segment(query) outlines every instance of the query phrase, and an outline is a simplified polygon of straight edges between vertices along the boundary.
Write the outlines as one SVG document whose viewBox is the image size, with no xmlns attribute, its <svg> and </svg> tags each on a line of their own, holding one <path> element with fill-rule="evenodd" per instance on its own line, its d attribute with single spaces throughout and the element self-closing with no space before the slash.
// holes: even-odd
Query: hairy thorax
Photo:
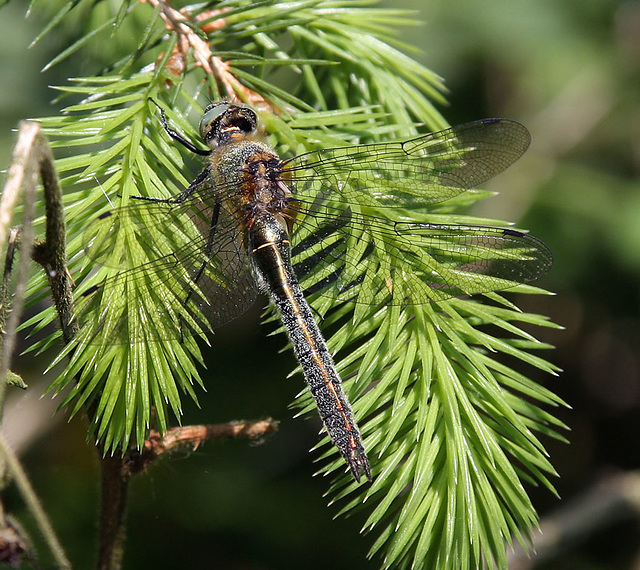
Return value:
<svg viewBox="0 0 640 570">
<path fill-rule="evenodd" d="M 216 148 L 211 155 L 211 166 L 220 199 L 245 227 L 252 227 L 254 219 L 267 212 L 286 221 L 289 226 L 291 221 L 291 191 L 281 178 L 280 160 L 277 154 L 266 144 L 244 137 L 238 134 Z"/>
</svg>

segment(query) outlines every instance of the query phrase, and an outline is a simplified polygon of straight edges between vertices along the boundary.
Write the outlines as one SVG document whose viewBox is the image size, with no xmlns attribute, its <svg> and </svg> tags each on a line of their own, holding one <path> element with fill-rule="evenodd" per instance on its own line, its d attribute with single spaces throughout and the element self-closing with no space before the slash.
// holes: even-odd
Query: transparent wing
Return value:
<svg viewBox="0 0 640 570">
<path fill-rule="evenodd" d="M 523 125 L 509 119 L 484 119 L 415 138 L 407 141 L 325 149 L 309 152 L 282 163 L 282 178 L 294 182 L 296 195 L 309 200 L 322 190 L 321 186 L 328 181 L 333 188 L 334 200 L 340 199 L 348 203 L 381 207 L 400 207 L 404 209 L 423 208 L 428 205 L 450 199 L 468 189 L 475 188 L 504 170 L 524 154 L 530 143 L 530 134 Z"/>
<path fill-rule="evenodd" d="M 458 296 L 501 290 L 534 280 L 546 272 L 552 266 L 552 254 L 545 244 L 533 236 L 509 229 L 493 227 L 446 225 L 421 223 L 397 222 L 383 218 L 362 215 L 348 208 L 340 209 L 317 204 L 298 204 L 300 223 L 293 234 L 292 264 L 306 294 L 317 292 L 335 299 L 377 305 L 417 305 Z"/>
<path fill-rule="evenodd" d="M 420 304 L 461 295 L 500 290 L 535 279 L 549 269 L 553 258 L 547 247 L 534 237 L 507 229 L 403 222 L 370 214 L 373 208 L 417 209 L 451 198 L 491 178 L 517 160 L 530 144 L 529 132 L 519 123 L 503 119 L 485 119 L 403 142 L 366 145 L 314 151 L 280 163 L 274 176 L 292 185 L 295 193 L 287 212 L 295 212 L 292 260 L 304 290 L 369 304 Z M 178 338 L 188 334 L 201 334 L 240 315 L 254 302 L 257 292 L 251 264 L 233 216 L 221 207 L 219 198 L 240 189 L 233 184 L 226 186 L 207 182 L 203 172 L 191 186 L 192 192 L 182 203 L 142 202 L 103 214 L 85 233 L 88 256 L 110 269 L 110 278 L 84 288 L 77 298 L 77 318 L 84 326 L 80 334 L 88 342 L 126 342 Z"/>
<path fill-rule="evenodd" d="M 505 289 L 537 278 L 550 268 L 553 256 L 544 243 L 530 235 L 503 228 L 444 225 L 395 221 L 390 211 L 397 207 L 400 220 L 404 210 L 418 209 L 449 199 L 488 180 L 515 162 L 529 147 L 530 135 L 524 126 L 508 119 L 485 119 L 422 136 L 405 142 L 386 143 L 313 151 L 283 162 L 281 175 L 295 186 L 298 224 L 293 236 L 293 262 L 304 289 L 334 298 L 370 304 L 421 304 L 458 296 Z M 376 208 L 384 208 L 388 218 L 363 214 L 381 211 Z"/>
<path fill-rule="evenodd" d="M 107 267 L 108 278 L 79 292 L 76 301 L 78 322 L 82 325 L 81 336 L 85 342 L 108 344 L 173 339 L 193 334 L 200 335 L 237 317 L 254 303 L 257 293 L 249 260 L 232 218 L 217 202 L 208 205 L 195 195 L 181 204 L 157 202 L 138 202 L 130 206 L 109 211 L 98 218 L 85 232 L 86 252 L 96 263 Z"/>
</svg>

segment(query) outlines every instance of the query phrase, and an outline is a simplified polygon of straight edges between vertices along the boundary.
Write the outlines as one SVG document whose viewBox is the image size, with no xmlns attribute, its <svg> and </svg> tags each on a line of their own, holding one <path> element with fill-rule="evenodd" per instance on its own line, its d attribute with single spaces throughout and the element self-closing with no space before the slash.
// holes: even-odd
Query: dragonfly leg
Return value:
<svg viewBox="0 0 640 570">
<path fill-rule="evenodd" d="M 157 203 L 180 204 L 184 202 L 207 178 L 210 172 L 210 168 L 208 165 L 191 183 L 178 197 L 170 198 L 162 198 L 142 196 L 130 196 L 133 199 Z"/>
<path fill-rule="evenodd" d="M 193 153 L 205 156 L 209 155 L 211 151 L 209 150 L 204 150 L 200 149 L 176 131 L 169 127 L 164 108 L 159 105 L 153 98 L 148 99 L 160 110 L 162 126 L 168 135 Z"/>
</svg>

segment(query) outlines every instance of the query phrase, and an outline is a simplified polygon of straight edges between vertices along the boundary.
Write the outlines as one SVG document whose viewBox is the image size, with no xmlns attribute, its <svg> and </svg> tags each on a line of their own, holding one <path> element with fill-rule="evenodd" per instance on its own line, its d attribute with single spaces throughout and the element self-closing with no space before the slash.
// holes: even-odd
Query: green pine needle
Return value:
<svg viewBox="0 0 640 570">
<path fill-rule="evenodd" d="M 455 299 L 412 308 L 339 304 L 312 295 L 310 302 L 334 333 L 328 340 L 356 414 L 373 467 L 372 485 L 357 485 L 344 471 L 344 463 L 326 437 L 322 445 L 323 471 L 335 473 L 331 493 L 344 515 L 362 511 L 363 528 L 374 536 L 370 554 L 379 556 L 386 568 L 506 568 L 505 546 L 515 539 L 525 547 L 538 520 L 522 483 L 543 485 L 554 491 L 549 479 L 555 475 L 539 436 L 559 437 L 564 426 L 540 406 L 565 406 L 559 398 L 503 362 L 518 362 L 554 375 L 558 370 L 537 353 L 546 347 L 531 334 L 532 326 L 553 327 L 544 317 L 523 313 L 499 294 L 487 294 L 485 299 Z M 173 74 L 171 56 L 178 39 L 159 19 L 160 6 L 130 2 L 115 10 L 110 2 L 67 2 L 38 38 L 68 24 L 76 27 L 69 45 L 48 66 L 80 53 L 95 66 L 96 76 L 79 78 L 59 89 L 61 99 L 71 101 L 63 114 L 40 120 L 60 157 L 57 164 L 64 186 L 68 217 L 70 269 L 78 285 L 77 296 L 116 271 L 155 259 L 149 243 L 189 237 L 164 235 L 161 227 L 149 227 L 150 238 L 142 243 L 126 233 L 98 272 L 82 250 L 98 214 L 131 202 L 133 196 L 169 197 L 185 189 L 198 170 L 185 151 L 167 138 L 150 97 L 162 105 L 172 126 L 200 145 L 193 127 L 204 105 L 224 91 L 224 84 L 202 70 L 194 50 L 188 50 L 184 73 Z M 249 3 L 238 0 L 197 7 L 213 28 L 208 37 L 216 55 L 224 59 L 242 97 L 253 90 L 279 111 L 260 113 L 269 140 L 284 157 L 324 147 L 411 137 L 419 121 L 434 131 L 446 124 L 433 105 L 443 102 L 441 79 L 399 51 L 392 27 L 409 23 L 413 16 L 402 11 L 373 9 L 368 1 L 318 0 Z M 203 384 L 199 374 L 203 359 L 194 337 L 162 342 L 129 342 L 123 337 L 96 346 L 80 335 L 55 361 L 67 367 L 49 389 L 55 394 L 67 390 L 63 405 L 73 413 L 91 409 L 92 433 L 107 453 L 142 445 L 152 421 L 163 431 L 181 414 L 183 395 L 195 399 Z M 113 310 L 112 322 L 128 318 L 127 334 L 142 335 L 153 326 L 154 299 L 132 285 L 112 299 L 97 299 L 94 311 Z M 490 194 L 473 190 L 412 217 L 441 224 L 491 224 L 453 211 Z M 39 329 L 55 321 L 52 308 L 26 323 Z M 36 276 L 29 289 L 33 300 L 44 296 L 45 279 Z M 301 413 L 314 410 L 307 390 L 294 404 Z M 58 332 L 35 347 L 43 350 L 58 341 Z M 532 286 L 520 286 L 520 293 L 541 293 Z M 163 339 L 163 330 L 155 328 L 148 336 Z"/>
</svg>

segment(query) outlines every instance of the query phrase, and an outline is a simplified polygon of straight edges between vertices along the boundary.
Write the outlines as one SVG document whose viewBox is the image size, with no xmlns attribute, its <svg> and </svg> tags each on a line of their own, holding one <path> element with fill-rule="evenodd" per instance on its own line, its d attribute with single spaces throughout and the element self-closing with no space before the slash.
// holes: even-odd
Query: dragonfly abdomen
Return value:
<svg viewBox="0 0 640 570">
<path fill-rule="evenodd" d="M 291 266 L 290 259 L 290 244 L 286 224 L 275 216 L 268 214 L 254 220 L 249 233 L 249 244 L 256 272 L 277 308 L 284 326 L 287 331 L 307 383 L 315 400 L 322 420 L 328 433 L 348 464 L 355 479 L 359 482 L 362 471 L 371 479 L 371 472 L 358 427 L 331 355 Z"/>
</svg>

